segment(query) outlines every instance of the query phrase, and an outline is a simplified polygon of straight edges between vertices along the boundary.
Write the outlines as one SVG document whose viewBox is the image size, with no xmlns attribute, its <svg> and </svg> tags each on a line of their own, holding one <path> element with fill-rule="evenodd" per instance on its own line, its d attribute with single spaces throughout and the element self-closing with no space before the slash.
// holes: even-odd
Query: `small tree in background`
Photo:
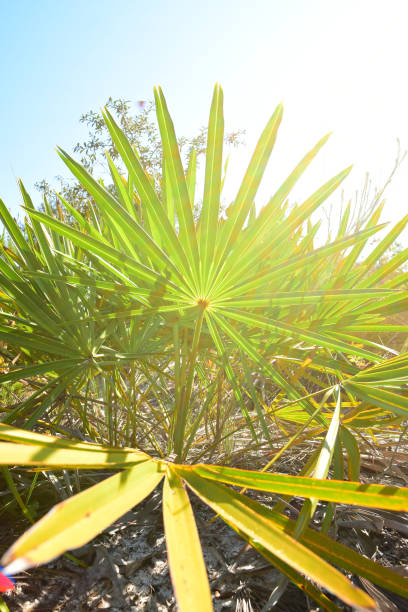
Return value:
<svg viewBox="0 0 408 612">
<path fill-rule="evenodd" d="M 131 102 L 122 98 L 114 99 L 110 96 L 105 106 L 116 115 L 119 124 L 129 142 L 137 153 L 143 167 L 153 182 L 156 190 L 161 191 L 162 165 L 162 146 L 155 116 L 153 101 L 137 101 L 137 113 L 131 113 Z M 88 138 L 82 142 L 77 142 L 73 149 L 75 153 L 80 155 L 80 161 L 92 175 L 96 170 L 99 175 L 110 177 L 106 153 L 118 166 L 119 172 L 126 173 L 116 147 L 112 140 L 101 113 L 91 110 L 81 115 L 80 122 L 89 128 Z M 89 194 L 78 181 L 56 176 L 59 185 L 56 190 L 46 179 L 36 183 L 37 189 L 44 195 L 55 213 L 59 199 L 56 191 L 77 210 L 82 214 L 86 214 L 89 208 Z M 188 160 L 194 150 L 198 158 L 205 154 L 208 128 L 203 126 L 194 138 L 182 137 L 177 140 L 182 155 Z M 225 134 L 224 144 L 235 147 L 243 144 L 244 129 Z M 114 184 L 103 185 L 111 191 L 112 195 L 116 195 L 116 190 Z"/>
</svg>

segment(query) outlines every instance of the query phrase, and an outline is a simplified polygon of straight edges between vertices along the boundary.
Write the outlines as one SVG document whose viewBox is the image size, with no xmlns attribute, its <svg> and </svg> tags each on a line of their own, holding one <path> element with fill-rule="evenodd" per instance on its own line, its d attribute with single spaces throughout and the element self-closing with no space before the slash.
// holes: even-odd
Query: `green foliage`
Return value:
<svg viewBox="0 0 408 612">
<path fill-rule="evenodd" d="M 137 106 L 137 112 L 132 114 L 130 101 L 120 98 L 115 100 L 110 97 L 106 103 L 105 108 L 116 115 L 120 127 L 129 142 L 137 153 L 142 166 L 153 182 L 157 191 L 161 192 L 162 174 L 162 148 L 160 136 L 154 113 L 154 103 L 150 101 L 138 101 Z M 109 181 L 109 159 L 118 164 L 122 175 L 125 171 L 118 150 L 110 135 L 106 124 L 101 113 L 91 110 L 80 117 L 80 122 L 88 128 L 88 139 L 74 145 L 74 153 L 80 155 L 80 160 L 84 167 L 92 174 L 97 171 L 105 180 L 107 189 L 117 196 L 115 181 Z M 37 189 L 45 196 L 55 212 L 60 204 L 59 194 L 72 206 L 83 215 L 89 212 L 89 194 L 80 182 L 67 180 L 60 176 L 57 178 L 59 185 L 57 194 L 46 179 L 36 183 Z M 207 127 L 202 127 L 198 135 L 190 138 L 184 136 L 178 139 L 178 144 L 181 152 L 186 159 L 190 159 L 192 152 L 198 157 L 204 155 L 206 150 Z M 225 135 L 224 141 L 226 145 L 236 147 L 242 144 L 243 130 L 238 130 Z"/>
<path fill-rule="evenodd" d="M 105 188 L 84 166 L 60 149 L 59 154 L 90 199 L 86 217 L 61 198 L 73 220 L 65 223 L 63 214 L 46 203 L 44 212 L 36 210 L 21 184 L 27 219 L 23 234 L 0 200 L 0 216 L 12 242 L 0 257 L 1 340 L 6 360 L 0 383 L 7 386 L 23 379 L 31 390 L 17 406 L 2 409 L 0 463 L 4 465 L 35 465 L 57 470 L 114 468 L 121 471 L 64 501 L 19 539 L 2 560 L 14 572 L 50 560 L 71 546 L 83 544 L 149 494 L 164 479 L 164 519 L 171 573 L 180 608 L 188 611 L 194 598 L 199 596 L 203 610 L 212 609 L 199 540 L 186 491 L 186 485 L 283 573 L 327 610 L 336 610 L 335 604 L 303 576 L 357 608 L 374 610 L 374 602 L 323 559 L 408 595 L 407 581 L 324 538 L 320 548 L 311 542 L 309 526 L 319 499 L 330 501 L 322 528 L 327 534 L 336 502 L 407 510 L 407 489 L 372 487 L 344 481 L 342 466 L 345 457 L 349 479 L 358 480 L 360 459 L 357 439 L 361 431 L 398 434 L 407 415 L 408 353 L 385 359 L 393 351 L 368 338 L 383 332 L 406 333 L 406 326 L 387 323 L 388 315 L 406 310 L 408 293 L 397 277 L 388 282 L 386 276 L 408 258 L 405 252 L 394 255 L 383 269 L 375 264 L 402 230 L 406 219 L 395 226 L 368 256 L 362 253 L 366 244 L 379 230 L 380 204 L 355 233 L 348 235 L 346 218 L 336 238 L 317 248 L 314 244 L 317 228 L 309 219 L 349 174 L 349 167 L 333 177 L 301 204 L 287 210 L 289 192 L 327 140 L 325 136 L 306 154 L 270 200 L 257 210 L 255 198 L 283 116 L 279 104 L 262 133 L 236 197 L 223 216 L 221 208 L 224 130 L 222 89 L 215 86 L 207 134 L 204 194 L 199 214 L 195 217 L 195 153 L 184 169 L 175 130 L 161 89 L 154 91 L 162 154 L 159 183 L 146 168 L 123 128 L 106 108 L 102 116 L 114 147 L 108 159 L 113 188 Z M 269 509 L 228 487 L 226 483 L 306 498 L 298 521 L 282 529 L 282 503 Z M 305 440 L 315 440 L 319 444 L 298 477 L 269 473 L 279 457 Z M 264 463 L 262 472 L 227 469 L 224 464 L 248 461 L 251 456 Z M 197 559 L 198 574 L 183 571 L 189 552 Z M 208 466 L 211 461 L 225 467 Z"/>
</svg>

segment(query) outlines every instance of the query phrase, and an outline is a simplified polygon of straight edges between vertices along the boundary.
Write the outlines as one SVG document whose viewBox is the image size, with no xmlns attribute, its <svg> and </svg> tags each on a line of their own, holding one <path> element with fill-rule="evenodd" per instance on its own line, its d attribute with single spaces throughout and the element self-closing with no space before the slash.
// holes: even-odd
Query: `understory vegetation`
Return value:
<svg viewBox="0 0 408 612">
<path fill-rule="evenodd" d="M 338 226 L 325 243 L 315 241 L 320 226 L 313 216 L 348 176 L 350 168 L 341 171 L 298 205 L 288 206 L 289 193 L 328 139 L 324 136 L 302 159 L 266 204 L 255 206 L 255 197 L 277 136 L 283 110 L 279 104 L 262 133 L 234 201 L 226 209 L 222 208 L 224 123 L 222 88 L 215 86 L 206 138 L 204 192 L 196 194 L 197 149 L 192 145 L 185 169 L 163 91 L 155 89 L 155 104 L 161 141 L 154 172 L 106 107 L 102 118 L 113 145 L 106 156 L 112 180 L 97 180 L 88 168 L 60 149 L 59 154 L 88 198 L 81 211 L 61 193 L 38 211 L 20 182 L 26 220 L 21 228 L 0 200 L 0 217 L 5 229 L 0 257 L 0 459 L 6 492 L 1 513 L 19 508 L 33 525 L 2 557 L 6 573 L 13 575 L 83 545 L 163 485 L 163 516 L 170 571 L 178 606 L 184 612 L 213 610 L 211 592 L 189 495 L 194 494 L 282 573 L 267 605 L 274 606 L 290 580 L 326 611 L 341 610 L 339 600 L 359 610 L 376 610 L 373 598 L 346 578 L 344 570 L 408 598 L 408 580 L 335 540 L 332 529 L 338 503 L 395 511 L 408 510 L 408 488 L 359 483 L 361 456 L 370 447 L 382 449 L 391 457 L 405 435 L 408 412 L 407 308 L 408 304 L 408 249 L 399 249 L 383 260 L 408 223 L 408 215 L 390 228 L 379 222 L 384 203 L 379 201 L 356 227 L 351 205 L 346 206 Z M 51 483 L 64 501 L 40 518 L 38 490 Z M 278 473 L 274 465 L 301 449 L 306 458 L 297 474 Z M 251 489 L 275 494 L 276 503 L 270 508 L 245 493 Z M 285 513 L 294 496 L 303 500 L 296 520 Z M 322 520 L 311 528 L 318 502 L 324 502 Z M 381 237 L 372 249 L 365 248 L 381 230 Z"/>
</svg>

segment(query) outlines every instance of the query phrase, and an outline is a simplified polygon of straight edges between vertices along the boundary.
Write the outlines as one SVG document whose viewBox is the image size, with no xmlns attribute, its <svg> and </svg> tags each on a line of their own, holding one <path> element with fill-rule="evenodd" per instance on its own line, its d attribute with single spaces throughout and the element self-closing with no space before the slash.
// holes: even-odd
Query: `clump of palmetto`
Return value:
<svg viewBox="0 0 408 612">
<path fill-rule="evenodd" d="M 257 550 L 326 610 L 339 609 L 319 586 L 361 609 L 375 609 L 372 599 L 349 582 L 331 563 L 403 595 L 408 595 L 407 581 L 326 537 L 336 502 L 398 510 L 408 509 L 408 490 L 359 484 L 359 430 L 390 428 L 397 433 L 408 412 L 406 392 L 408 354 L 383 360 L 384 347 L 360 335 L 407 331 L 405 326 L 384 324 L 385 318 L 407 307 L 404 274 L 383 282 L 408 256 L 405 250 L 379 269 L 374 265 L 406 225 L 407 217 L 397 224 L 366 258 L 361 259 L 366 242 L 379 230 L 380 205 L 357 233 L 347 235 L 347 210 L 334 239 L 316 249 L 313 242 L 318 228 L 310 218 L 348 174 L 348 168 L 327 182 L 300 205 L 287 209 L 287 198 L 291 189 L 328 138 L 323 138 L 309 151 L 259 213 L 253 203 L 282 119 L 282 106 L 277 107 L 261 136 L 233 204 L 220 216 L 223 158 L 223 93 L 216 85 L 209 120 L 203 200 L 199 218 L 195 220 L 195 154 L 184 172 L 173 127 L 161 89 L 154 93 L 163 151 L 162 183 L 158 192 L 136 153 L 107 109 L 103 117 L 128 174 L 124 178 L 108 157 L 114 189 L 107 189 L 64 151 L 59 154 L 90 196 L 87 218 L 61 199 L 74 223 L 64 223 L 63 213 L 37 212 L 21 184 L 27 218 L 23 233 L 1 202 L 0 215 L 10 238 L 0 260 L 1 339 L 6 357 L 20 351 L 19 360 L 0 376 L 3 385 L 22 380 L 33 384 L 33 392 L 12 408 L 4 407 L 0 429 L 0 461 L 4 466 L 33 465 L 56 470 L 111 468 L 120 471 L 57 506 L 14 544 L 1 560 L 10 573 L 50 560 L 68 548 L 79 547 L 143 499 L 164 479 L 163 510 L 170 569 L 180 610 L 211 610 L 211 596 L 195 522 L 185 484 Z M 225 484 L 307 498 L 296 523 L 282 514 L 283 505 L 267 508 Z M 272 465 L 287 450 L 307 439 L 316 441 L 318 446 L 298 477 L 272 473 Z M 274 457 L 259 471 L 207 464 L 217 459 L 245 461 L 245 448 Z M 329 502 L 320 535 L 308 527 L 319 499 Z M 282 579 L 274 595 L 275 600 L 286 584 Z M 347 481 L 343 472 L 343 452 L 347 460 Z M 327 479 L 333 461 L 335 480 Z"/>
</svg>

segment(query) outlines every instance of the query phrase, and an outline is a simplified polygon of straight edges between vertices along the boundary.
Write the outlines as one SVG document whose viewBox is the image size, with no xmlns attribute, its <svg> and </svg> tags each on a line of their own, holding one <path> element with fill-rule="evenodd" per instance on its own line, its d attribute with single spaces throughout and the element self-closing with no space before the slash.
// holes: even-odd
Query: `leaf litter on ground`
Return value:
<svg viewBox="0 0 408 612">
<path fill-rule="evenodd" d="M 97 537 L 93 542 L 73 552 L 88 566 L 85 570 L 63 557 L 42 567 L 36 568 L 16 577 L 16 591 L 3 597 L 11 610 L 18 612 L 89 612 L 93 610 L 108 609 L 112 612 L 161 612 L 177 610 L 168 568 L 161 510 L 161 497 L 157 489 L 135 509 L 127 513 Z M 251 547 L 247 546 L 239 536 L 219 518 L 214 520 L 214 513 L 191 493 L 190 497 L 198 527 L 209 578 L 215 611 L 261 612 L 279 577 L 279 572 Z M 337 506 L 335 526 L 338 541 L 404 576 L 408 576 L 408 517 L 401 513 L 339 505 Z M 371 595 L 381 610 L 388 612 L 396 612 L 408 609 L 408 600 L 372 584 L 369 580 L 353 577 L 349 572 L 347 576 Z M 361 481 L 366 483 L 381 482 L 386 485 L 401 485 L 400 473 L 408 478 L 408 461 L 402 452 L 396 466 L 382 474 L 363 468 Z M 274 609 L 278 612 L 309 612 L 316 609 L 315 604 L 290 583 L 287 590 Z M 0 552 L 25 528 L 20 521 L 8 524 L 0 539 Z M 276 471 L 293 473 L 297 463 L 304 460 L 303 454 L 298 452 L 279 464 Z M 278 497 L 252 490 L 247 495 L 268 506 L 276 502 Z M 301 506 L 301 499 L 295 498 L 287 506 L 286 514 L 296 520 Z M 318 527 L 319 521 L 324 515 L 324 504 L 319 504 L 314 520 L 314 527 Z M 351 608 L 335 599 L 338 609 L 351 612 Z M 260 458 L 254 457 L 255 464 Z"/>
</svg>

